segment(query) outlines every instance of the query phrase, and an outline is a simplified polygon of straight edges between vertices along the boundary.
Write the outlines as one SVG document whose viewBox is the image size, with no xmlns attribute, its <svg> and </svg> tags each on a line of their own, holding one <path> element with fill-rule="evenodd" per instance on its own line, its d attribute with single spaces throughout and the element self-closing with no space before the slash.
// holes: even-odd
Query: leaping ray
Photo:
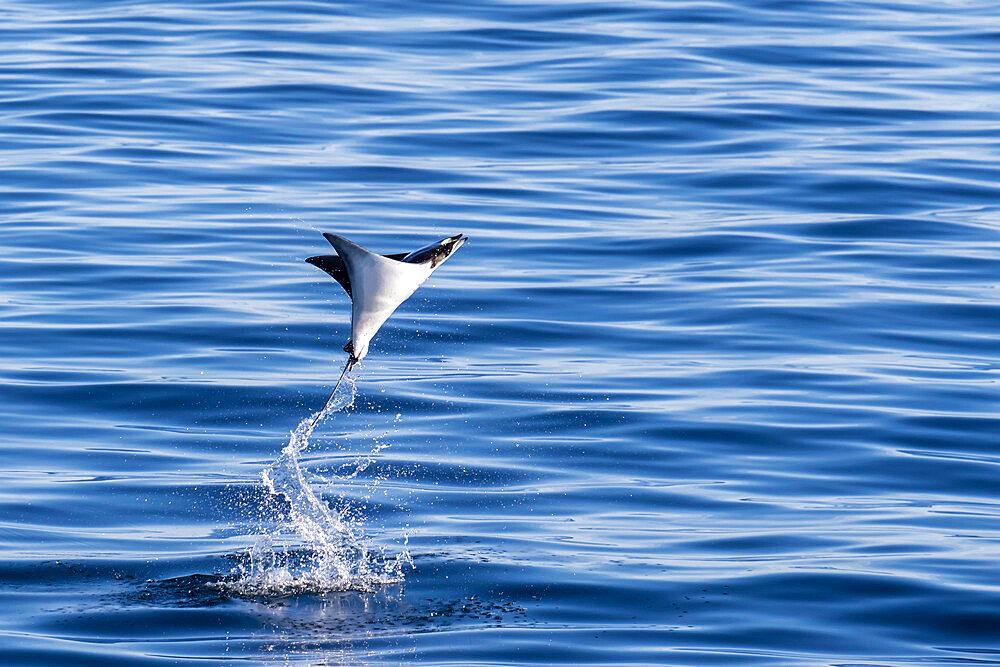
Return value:
<svg viewBox="0 0 1000 667">
<path fill-rule="evenodd" d="M 331 399 L 345 375 L 354 365 L 366 356 L 371 340 L 390 315 L 429 277 L 432 272 L 454 253 L 468 238 L 460 234 L 436 242 L 409 253 L 378 255 L 339 235 L 324 233 L 325 237 L 336 250 L 337 254 L 308 257 L 306 261 L 325 271 L 341 284 L 352 300 L 352 336 L 344 349 L 350 354 L 344 370 L 331 395 Z"/>
</svg>

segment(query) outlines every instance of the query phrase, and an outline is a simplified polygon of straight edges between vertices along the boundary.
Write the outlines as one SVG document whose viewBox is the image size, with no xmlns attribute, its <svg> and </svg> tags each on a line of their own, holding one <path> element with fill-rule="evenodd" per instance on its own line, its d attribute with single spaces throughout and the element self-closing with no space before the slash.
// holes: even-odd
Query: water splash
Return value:
<svg viewBox="0 0 1000 667">
<path fill-rule="evenodd" d="M 403 581 L 403 566 L 412 564 L 404 542 L 401 552 L 389 558 L 384 548 L 370 543 L 364 533 L 363 515 L 347 502 L 333 508 L 319 496 L 314 485 L 316 481 L 332 484 L 352 481 L 370 466 L 387 443 L 378 443 L 367 453 L 337 467 L 327 480 L 309 472 L 302 463 L 301 457 L 310 445 L 309 439 L 315 427 L 332 414 L 353 405 L 357 387 L 349 377 L 321 411 L 310 415 L 299 423 L 277 459 L 261 472 L 262 481 L 276 512 L 281 516 L 276 529 L 263 531 L 234 573 L 235 577 L 227 585 L 240 595 L 283 595 L 295 593 L 353 590 L 370 591 Z"/>
</svg>

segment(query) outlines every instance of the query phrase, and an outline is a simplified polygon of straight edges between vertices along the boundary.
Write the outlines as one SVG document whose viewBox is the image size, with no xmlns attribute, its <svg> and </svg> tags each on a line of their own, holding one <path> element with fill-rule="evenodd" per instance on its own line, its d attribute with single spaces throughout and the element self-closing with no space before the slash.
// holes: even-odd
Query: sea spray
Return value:
<svg viewBox="0 0 1000 667">
<path fill-rule="evenodd" d="M 307 470 L 302 462 L 302 455 L 310 446 L 309 439 L 316 425 L 332 414 L 353 405 L 356 384 L 349 378 L 319 413 L 310 415 L 298 424 L 277 459 L 262 471 L 261 476 L 273 514 L 279 517 L 272 529 L 263 531 L 241 562 L 228 586 L 243 595 L 282 595 L 291 593 L 348 590 L 368 591 L 402 581 L 404 565 L 411 564 L 405 541 L 401 552 L 391 557 L 386 556 L 385 547 L 370 544 L 364 533 L 363 513 L 344 501 L 333 508 L 319 496 L 314 485 L 316 481 L 328 484 L 346 483 L 354 480 L 374 462 L 377 454 L 389 444 L 378 443 L 367 453 L 339 466 L 325 479 Z"/>
</svg>

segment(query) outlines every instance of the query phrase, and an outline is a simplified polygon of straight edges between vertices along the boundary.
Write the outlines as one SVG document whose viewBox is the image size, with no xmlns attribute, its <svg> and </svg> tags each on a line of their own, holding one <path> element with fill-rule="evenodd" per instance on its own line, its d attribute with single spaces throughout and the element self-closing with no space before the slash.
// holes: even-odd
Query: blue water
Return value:
<svg viewBox="0 0 1000 667">
<path fill-rule="evenodd" d="M 1000 9 L 994 2 L 638 1 L 537 2 L 9 1 L 0 4 L 0 656 L 3 665 L 435 664 L 1000 665 Z M 460 231 L 472 238 L 392 317 L 310 437 L 302 430 L 327 397 L 344 363 L 351 308 L 339 286 L 302 259 L 331 251 L 319 232 L 337 232 L 381 253 L 405 252 Z"/>
</svg>

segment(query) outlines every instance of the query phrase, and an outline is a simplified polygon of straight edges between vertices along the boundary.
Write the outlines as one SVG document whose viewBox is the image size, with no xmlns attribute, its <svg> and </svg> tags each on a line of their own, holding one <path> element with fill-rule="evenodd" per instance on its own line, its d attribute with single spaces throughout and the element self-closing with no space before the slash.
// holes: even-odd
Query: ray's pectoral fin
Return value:
<svg viewBox="0 0 1000 667">
<path fill-rule="evenodd" d="M 337 281 L 345 290 L 350 297 L 352 295 L 350 278 L 344 260 L 338 255 L 322 255 L 307 258 L 305 261 L 319 268 L 327 273 Z"/>
</svg>

